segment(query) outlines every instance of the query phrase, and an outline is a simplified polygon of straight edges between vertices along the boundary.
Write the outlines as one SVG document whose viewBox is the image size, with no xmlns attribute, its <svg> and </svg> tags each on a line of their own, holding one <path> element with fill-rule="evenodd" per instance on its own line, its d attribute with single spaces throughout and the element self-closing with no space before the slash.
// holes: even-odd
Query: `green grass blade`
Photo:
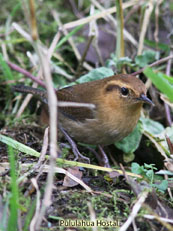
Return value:
<svg viewBox="0 0 173 231">
<path fill-rule="evenodd" d="M 12 10 L 11 15 L 11 17 L 14 17 L 16 14 L 19 9 L 20 11 L 21 6 L 21 2 L 19 1 Z"/>
<path fill-rule="evenodd" d="M 11 138 L 0 134 L 0 141 L 12 147 L 12 148 L 17 149 L 17 150 L 33 156 L 38 157 L 40 156 L 40 153 L 29 147 Z"/>
<path fill-rule="evenodd" d="M 2 69 L 3 74 L 6 80 L 13 80 L 14 78 L 11 71 L 9 67 L 5 61 L 1 53 L 0 54 L 0 66 Z"/>
<path fill-rule="evenodd" d="M 75 28 L 73 30 L 60 40 L 55 49 L 57 49 L 61 47 L 68 39 L 83 27 L 85 25 L 80 25 Z"/>
<path fill-rule="evenodd" d="M 28 214 L 26 215 L 25 222 L 23 229 L 23 231 L 28 231 L 29 229 L 30 223 L 34 214 L 36 206 L 36 198 L 32 203 L 30 208 Z"/>
<path fill-rule="evenodd" d="M 8 221 L 8 225 L 7 230 L 9 231 L 13 231 L 17 230 L 18 225 L 18 211 L 19 201 L 18 188 L 16 172 L 16 166 L 14 154 L 13 148 L 9 146 L 8 149 L 8 155 L 10 164 L 10 168 L 11 184 L 11 190 L 10 207 L 10 212 Z"/>
<path fill-rule="evenodd" d="M 13 39 L 2 41 L 0 41 L 0 45 L 5 44 L 17 44 L 21 43 L 28 42 L 26 39 L 22 38 L 15 38 L 17 39 Z"/>
<path fill-rule="evenodd" d="M 1 207 L 1 214 L 2 212 L 0 223 L 0 231 L 6 231 L 7 229 L 8 214 L 9 199 L 9 194 L 6 198 L 5 202 L 2 204 L 4 204 L 2 209 Z"/>
</svg>

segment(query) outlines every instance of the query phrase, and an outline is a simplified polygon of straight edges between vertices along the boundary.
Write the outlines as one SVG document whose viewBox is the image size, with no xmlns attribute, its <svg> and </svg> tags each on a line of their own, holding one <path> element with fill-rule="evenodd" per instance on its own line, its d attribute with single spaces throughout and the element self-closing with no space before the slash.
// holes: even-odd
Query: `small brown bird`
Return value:
<svg viewBox="0 0 173 231">
<path fill-rule="evenodd" d="M 70 136 L 76 140 L 87 144 L 104 145 L 109 145 L 122 139 L 132 132 L 138 121 L 143 103 L 147 103 L 152 104 L 152 102 L 146 95 L 146 89 L 144 84 L 142 81 L 131 75 L 123 74 L 116 75 L 99 80 L 84 83 L 64 88 L 56 91 L 57 97 L 59 101 L 86 103 L 94 104 L 96 108 L 92 109 L 84 107 L 59 107 L 58 115 L 59 123 Z M 38 97 L 44 104 L 41 115 L 41 121 L 48 124 L 48 118 L 47 96 L 46 91 L 24 86 L 15 86 L 13 90 L 20 92 L 24 92 L 33 94 Z"/>
</svg>

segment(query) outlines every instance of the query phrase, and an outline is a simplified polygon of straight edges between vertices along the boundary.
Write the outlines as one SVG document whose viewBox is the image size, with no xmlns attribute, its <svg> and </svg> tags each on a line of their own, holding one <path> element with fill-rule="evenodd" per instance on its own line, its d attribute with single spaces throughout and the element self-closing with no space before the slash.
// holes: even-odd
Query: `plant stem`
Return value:
<svg viewBox="0 0 173 231">
<path fill-rule="evenodd" d="M 123 13 L 122 4 L 122 0 L 116 0 L 117 16 L 117 33 L 116 50 L 116 55 L 117 59 L 122 58 L 120 57 L 124 57 L 124 43 L 123 30 L 124 26 Z"/>
</svg>

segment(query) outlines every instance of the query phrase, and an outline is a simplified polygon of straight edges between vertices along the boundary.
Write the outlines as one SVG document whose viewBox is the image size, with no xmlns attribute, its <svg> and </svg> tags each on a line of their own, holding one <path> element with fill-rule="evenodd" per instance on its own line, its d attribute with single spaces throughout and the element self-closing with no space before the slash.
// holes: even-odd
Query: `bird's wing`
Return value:
<svg viewBox="0 0 173 231">
<path fill-rule="evenodd" d="M 81 122 L 87 119 L 93 119 L 94 117 L 94 110 L 86 107 L 73 107 L 67 106 L 69 107 L 59 107 L 59 111 L 66 117 L 75 121 L 79 121 Z M 74 86 L 70 86 L 57 91 L 57 96 L 59 101 L 71 102 L 84 103 L 89 103 L 83 99 L 87 97 L 85 96 L 84 98 L 84 92 L 79 91 L 79 88 L 78 88 Z"/>
</svg>

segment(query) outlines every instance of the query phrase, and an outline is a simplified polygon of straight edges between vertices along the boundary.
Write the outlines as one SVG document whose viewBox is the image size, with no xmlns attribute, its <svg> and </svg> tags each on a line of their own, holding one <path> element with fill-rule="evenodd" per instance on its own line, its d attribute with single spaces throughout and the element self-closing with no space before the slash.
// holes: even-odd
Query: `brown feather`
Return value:
<svg viewBox="0 0 173 231">
<path fill-rule="evenodd" d="M 66 117 L 75 121 L 79 121 L 81 122 L 85 120 L 86 119 L 90 119 L 94 118 L 93 110 L 88 108 L 82 107 L 72 107 L 68 106 L 70 107 L 61 107 L 59 108 L 59 112 L 63 114 Z M 83 99 L 82 95 L 83 94 L 79 95 L 80 92 L 77 92 L 77 88 L 76 88 L 73 86 L 65 88 L 57 91 L 57 96 L 59 101 L 72 102 L 84 103 L 88 103 L 89 102 L 84 102 L 88 100 L 85 100 Z"/>
<path fill-rule="evenodd" d="M 119 74 L 121 75 L 116 75 L 99 80 L 84 83 L 64 88 L 56 91 L 57 97 L 59 101 L 95 104 L 95 109 L 91 109 L 84 107 L 59 107 L 58 119 L 60 124 L 72 138 L 78 141 L 90 144 L 98 144 L 107 145 L 122 139 L 128 135 L 134 128 L 140 116 L 142 105 L 147 97 L 141 98 L 141 95 L 146 96 L 146 89 L 142 81 L 131 75 Z M 47 95 L 45 91 L 40 91 L 36 89 L 26 88 L 16 89 L 18 91 L 31 93 L 39 97 L 44 103 L 41 117 L 45 123 L 49 121 L 49 117 L 47 101 Z M 121 92 L 122 88 L 128 88 L 129 94 L 124 96 Z"/>
</svg>

